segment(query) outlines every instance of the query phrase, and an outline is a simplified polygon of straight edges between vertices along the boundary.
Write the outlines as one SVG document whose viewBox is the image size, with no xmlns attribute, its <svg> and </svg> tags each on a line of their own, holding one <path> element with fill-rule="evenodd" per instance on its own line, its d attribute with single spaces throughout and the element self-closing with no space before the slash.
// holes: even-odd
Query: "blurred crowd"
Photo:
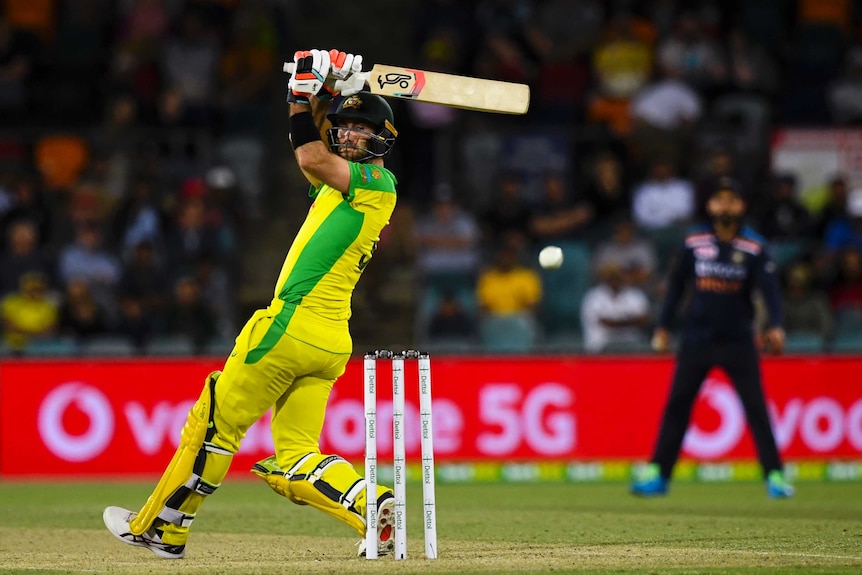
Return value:
<svg viewBox="0 0 862 575">
<path fill-rule="evenodd" d="M 74 352 L 90 344 L 132 353 L 145 352 L 155 339 L 179 352 L 204 352 L 208 345 L 231 340 L 237 327 L 236 294 L 242 280 L 238 258 L 244 228 L 260 217 L 269 104 L 282 48 L 278 6 L 262 1 L 229 2 L 145 0 L 114 1 L 102 0 L 4 0 L 0 14 L 0 284 L 4 344 L 16 353 L 43 342 L 48 351 Z"/>
<path fill-rule="evenodd" d="M 769 240 L 782 275 L 788 329 L 798 350 L 862 349 L 862 179 L 837 171 L 821 184 L 825 192 L 813 202 L 801 198 L 797 174 L 772 169 L 769 137 L 780 126 L 857 127 L 862 123 L 862 10 L 852 0 L 612 0 L 411 0 L 409 32 L 380 51 L 372 25 L 344 47 L 381 62 L 530 84 L 532 107 L 525 117 L 510 117 L 393 101 L 400 135 L 390 166 L 399 178 L 400 203 L 354 298 L 356 340 L 374 345 L 427 345 L 449 350 L 611 352 L 644 350 L 663 292 L 663 277 L 689 225 L 704 219 L 704 194 L 719 176 L 731 175 L 741 182 L 749 202 L 749 223 Z M 280 60 L 296 47 L 292 21 L 304 8 L 285 0 L 4 0 L 0 21 L 0 283 L 5 346 L 19 352 L 64 340 L 76 351 L 96 340 L 106 348 L 121 341 L 135 353 L 162 348 L 203 353 L 228 346 L 239 322 L 240 256 L 266 214 L 265 175 L 273 128 L 269 110 L 284 98 Z M 566 263 L 557 271 L 538 270 L 535 253 L 549 243 L 563 247 Z M 408 333 L 397 342 L 377 341 L 380 323 L 411 317 Z M 304 186 L 298 181 L 285 184 L 301 198 Z M 383 0 L 367 0 L 367 11 L 385 7 Z M 320 30 L 332 22 L 317 13 Z"/>
</svg>

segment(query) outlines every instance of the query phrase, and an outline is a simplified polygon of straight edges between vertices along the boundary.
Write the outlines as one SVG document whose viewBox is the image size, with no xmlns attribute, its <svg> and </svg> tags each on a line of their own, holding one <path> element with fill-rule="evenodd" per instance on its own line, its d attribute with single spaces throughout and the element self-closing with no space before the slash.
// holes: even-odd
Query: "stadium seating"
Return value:
<svg viewBox="0 0 862 575">
<path fill-rule="evenodd" d="M 147 356 L 179 356 L 194 355 L 196 351 L 195 346 L 191 339 L 185 336 L 177 335 L 179 336 L 164 336 L 153 339 L 146 347 Z"/>
<path fill-rule="evenodd" d="M 540 270 L 543 289 L 543 294 L 540 312 L 541 322 L 549 339 L 560 333 L 579 332 L 581 302 L 585 293 L 589 289 L 591 280 L 590 254 L 587 244 L 583 242 L 563 242 L 558 245 L 563 251 L 565 263 L 557 270 Z"/>
<path fill-rule="evenodd" d="M 77 355 L 78 350 L 78 346 L 73 338 L 68 338 L 61 337 L 42 340 L 33 340 L 27 346 L 24 353 L 25 356 L 34 357 L 48 357 L 55 356 L 64 357 Z"/>
<path fill-rule="evenodd" d="M 825 339 L 821 334 L 800 332 L 798 333 L 788 333 L 786 337 L 785 350 L 788 353 L 818 353 L 824 351 Z"/>
<path fill-rule="evenodd" d="M 536 326 L 532 318 L 526 314 L 510 314 L 512 315 L 488 316 L 481 319 L 480 326 L 480 337 L 483 350 L 492 353 L 522 353 L 531 351 L 536 341 Z"/>
<path fill-rule="evenodd" d="M 129 357 L 136 354 L 136 350 L 130 341 L 120 336 L 106 336 L 89 339 L 82 343 L 80 351 L 82 356 L 87 357 Z"/>
</svg>

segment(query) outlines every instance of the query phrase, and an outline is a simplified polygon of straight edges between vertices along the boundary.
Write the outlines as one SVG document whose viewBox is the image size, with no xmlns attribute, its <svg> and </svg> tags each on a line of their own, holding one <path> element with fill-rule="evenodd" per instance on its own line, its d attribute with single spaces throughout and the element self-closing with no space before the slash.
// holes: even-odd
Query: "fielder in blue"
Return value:
<svg viewBox="0 0 862 575">
<path fill-rule="evenodd" d="M 708 199 L 707 210 L 711 223 L 694 229 L 685 239 L 685 244 L 670 273 L 667 293 L 653 339 L 653 349 L 665 352 L 669 347 L 669 327 L 686 289 L 690 287 L 690 300 L 684 315 L 676 368 L 652 459 L 631 485 L 631 493 L 641 496 L 658 496 L 667 494 L 669 481 L 680 451 L 696 397 L 707 374 L 715 367 L 721 367 L 730 378 L 741 401 L 754 439 L 766 482 L 768 495 L 773 498 L 787 498 L 793 495 L 793 487 L 786 481 L 771 425 L 762 388 L 758 348 L 754 331 L 752 294 L 755 289 L 761 290 L 769 315 L 769 324 L 763 335 L 764 348 L 775 353 L 782 353 L 784 342 L 781 302 L 775 267 L 763 238 L 743 223 L 745 204 L 739 184 L 731 178 L 720 178 Z"/>
</svg>

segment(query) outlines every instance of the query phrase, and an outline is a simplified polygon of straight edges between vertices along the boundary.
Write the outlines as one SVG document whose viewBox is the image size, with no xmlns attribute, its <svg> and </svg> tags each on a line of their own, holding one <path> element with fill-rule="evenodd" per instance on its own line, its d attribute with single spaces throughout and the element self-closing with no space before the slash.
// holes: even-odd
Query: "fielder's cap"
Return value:
<svg viewBox="0 0 862 575">
<path fill-rule="evenodd" d="M 723 191 L 730 191 L 732 192 L 742 199 L 744 199 L 744 195 L 742 187 L 738 180 L 729 176 L 720 176 L 713 184 L 709 192 L 709 196 L 711 197 Z"/>
</svg>

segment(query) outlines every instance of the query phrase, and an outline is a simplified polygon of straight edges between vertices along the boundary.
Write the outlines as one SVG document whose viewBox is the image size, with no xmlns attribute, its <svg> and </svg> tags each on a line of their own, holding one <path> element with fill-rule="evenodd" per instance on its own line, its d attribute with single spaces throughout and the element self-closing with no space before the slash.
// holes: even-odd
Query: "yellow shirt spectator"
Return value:
<svg viewBox="0 0 862 575">
<path fill-rule="evenodd" d="M 522 266 L 517 263 L 516 251 L 510 247 L 503 247 L 500 251 L 495 265 L 482 272 L 478 280 L 477 291 L 478 303 L 482 310 L 493 315 L 506 315 L 524 312 L 533 312 L 541 300 L 542 294 L 541 279 L 536 271 Z"/>
<path fill-rule="evenodd" d="M 45 294 L 45 280 L 38 274 L 29 273 L 23 276 L 21 280 L 21 290 L 4 298 L 0 304 L 0 316 L 2 320 L 4 340 L 9 347 L 17 351 L 23 350 L 32 337 L 53 333 L 58 321 L 58 305 Z"/>
</svg>

